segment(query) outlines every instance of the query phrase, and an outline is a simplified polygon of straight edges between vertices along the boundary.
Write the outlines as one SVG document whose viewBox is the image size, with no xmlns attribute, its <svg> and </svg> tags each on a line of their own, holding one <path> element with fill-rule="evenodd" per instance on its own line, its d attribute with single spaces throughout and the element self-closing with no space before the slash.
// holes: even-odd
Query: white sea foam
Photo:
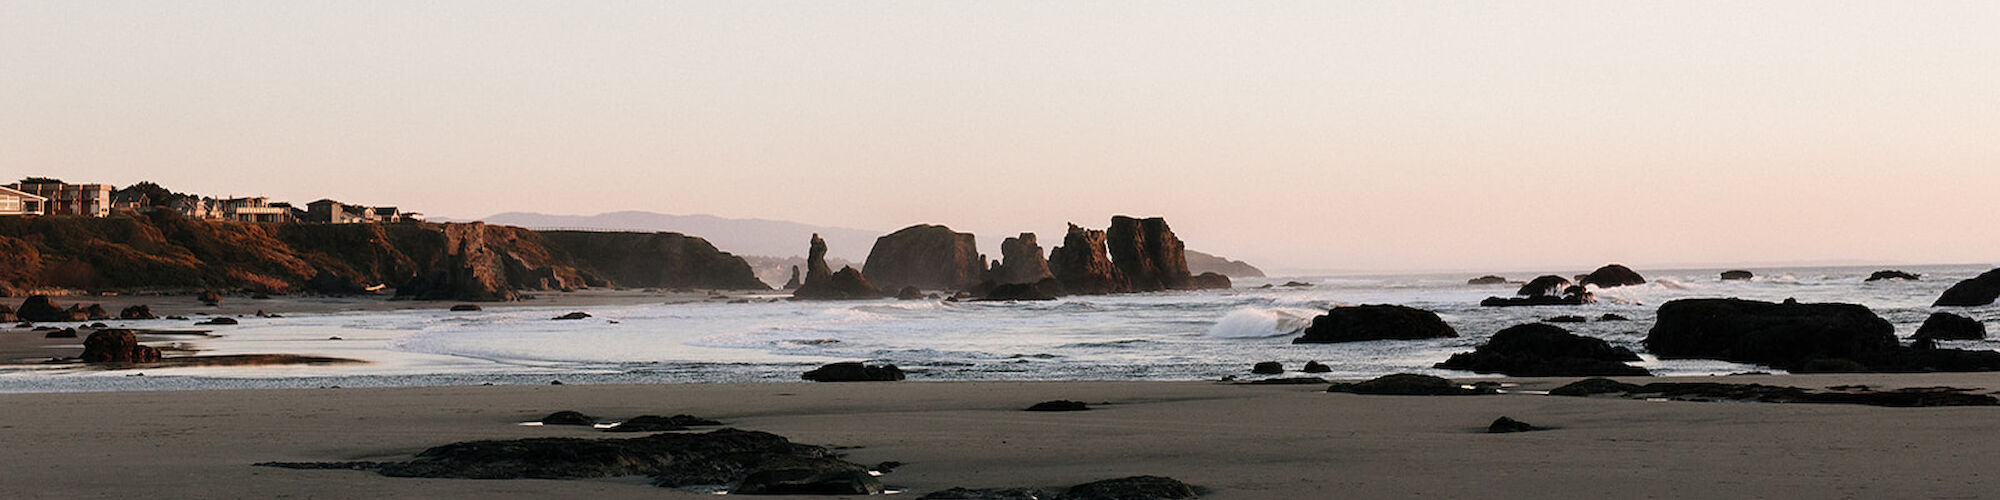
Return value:
<svg viewBox="0 0 2000 500">
<path fill-rule="evenodd" d="M 1309 325 L 1311 318 L 1316 312 L 1311 310 L 1260 308 L 1239 308 L 1230 312 L 1214 324 L 1207 332 L 1207 336 L 1221 338 L 1261 338 L 1294 335 Z"/>
</svg>

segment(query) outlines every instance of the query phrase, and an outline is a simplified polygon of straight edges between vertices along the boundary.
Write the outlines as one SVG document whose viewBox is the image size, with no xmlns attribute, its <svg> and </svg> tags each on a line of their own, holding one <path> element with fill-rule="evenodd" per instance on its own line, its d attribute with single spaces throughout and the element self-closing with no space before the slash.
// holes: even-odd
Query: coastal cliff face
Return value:
<svg viewBox="0 0 2000 500">
<path fill-rule="evenodd" d="M 861 272 L 876 285 L 889 291 L 909 286 L 935 290 L 960 290 L 978 286 L 986 269 L 983 257 L 979 255 L 974 235 L 956 232 L 943 225 L 914 225 L 878 238 Z"/>
<path fill-rule="evenodd" d="M 563 290 L 594 284 L 619 284 L 618 279 L 640 277 L 612 271 L 590 279 L 571 262 L 575 257 L 553 248 L 541 233 L 519 228 L 478 224 L 263 224 L 192 220 L 163 210 L 135 217 L 0 217 L 0 278 L 15 289 L 45 288 L 133 291 L 253 290 L 271 293 L 356 294 L 373 284 L 395 287 L 399 296 L 426 299 L 475 300 L 513 300 L 521 290 Z M 651 235 L 608 236 L 605 245 L 623 238 L 643 240 Z M 688 244 L 686 255 L 700 255 L 699 245 Z M 729 264 L 725 259 L 691 259 L 697 262 Z M 626 247 L 645 247 L 636 241 Z"/>
<path fill-rule="evenodd" d="M 1174 289 L 1192 289 L 1184 245 L 1173 233 L 1163 218 L 1138 219 L 1116 215 L 1107 230 L 1108 250 L 1113 261 L 1126 276 L 1132 290 L 1141 292 Z"/>
<path fill-rule="evenodd" d="M 1110 294 L 1130 291 L 1130 285 L 1122 271 L 1113 264 L 1107 252 L 1107 236 L 1105 231 L 1086 229 L 1070 223 L 1062 245 L 1050 250 L 1049 265 L 1052 273 L 1069 294 Z"/>
<path fill-rule="evenodd" d="M 671 232 L 653 233 L 623 233 L 568 231 L 545 231 L 539 233 L 555 249 L 568 256 L 571 264 L 588 275 L 601 278 L 619 286 L 661 288 L 693 288 L 739 290 L 770 290 L 769 286 L 758 279 L 748 264 L 742 259 L 717 249 L 704 239 Z"/>
</svg>

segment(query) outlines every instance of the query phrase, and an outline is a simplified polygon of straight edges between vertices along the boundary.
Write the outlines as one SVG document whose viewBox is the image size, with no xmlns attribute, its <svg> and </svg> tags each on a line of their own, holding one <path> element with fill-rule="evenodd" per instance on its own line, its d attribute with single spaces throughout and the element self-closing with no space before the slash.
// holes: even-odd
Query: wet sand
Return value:
<svg viewBox="0 0 2000 500">
<path fill-rule="evenodd" d="M 10 471 L 0 491 L 7 498 L 105 496 L 250 497 L 511 497 L 694 498 L 712 495 L 651 487 L 634 478 L 578 481 L 406 479 L 348 470 L 290 470 L 250 466 L 263 461 L 401 460 L 429 446 L 474 439 L 556 436 L 613 437 L 580 428 L 515 426 L 559 409 L 612 418 L 685 413 L 722 420 L 731 427 L 772 432 L 802 443 L 841 446 L 854 463 L 905 462 L 883 482 L 909 490 L 904 499 L 951 487 L 1060 486 L 1143 473 L 1173 477 L 1209 489 L 1208 498 L 1799 498 L 1953 498 L 1990 496 L 2000 484 L 1987 459 L 2000 453 L 2000 440 L 1987 439 L 2000 421 L 2000 407 L 1892 408 L 1845 405 L 1683 402 L 1531 395 L 1425 397 L 1328 394 L 1322 386 L 1239 386 L 1197 382 L 902 382 L 898 383 L 499 386 L 0 395 L 0 459 Z M 1888 388 L 1946 385 L 2000 390 L 2000 374 L 1730 376 L 1690 379 L 1814 387 L 1859 384 Z M 1051 398 L 1090 401 L 1097 410 L 1069 413 L 1029 413 L 1019 409 Z M 1516 434 L 1484 434 L 1485 425 L 1502 415 L 1554 429 Z M 1576 379 L 1501 379 L 1521 390 L 1547 389 Z"/>
</svg>

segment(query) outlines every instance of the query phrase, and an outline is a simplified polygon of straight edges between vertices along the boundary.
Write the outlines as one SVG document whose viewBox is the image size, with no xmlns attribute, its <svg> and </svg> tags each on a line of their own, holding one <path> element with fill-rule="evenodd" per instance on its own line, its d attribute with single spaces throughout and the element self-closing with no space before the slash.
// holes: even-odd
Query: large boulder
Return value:
<svg viewBox="0 0 2000 500">
<path fill-rule="evenodd" d="M 1815 360 L 1854 359 L 1889 353 L 1899 347 L 1893 325 L 1863 306 L 1853 304 L 1784 302 L 1776 303 L 1731 298 L 1727 299 L 1680 299 L 1667 302 L 1659 308 L 1656 323 L 1644 341 L 1649 351 L 1664 358 L 1703 358 L 1769 365 L 1789 370 Z"/>
<path fill-rule="evenodd" d="M 1187 249 L 1185 255 L 1189 271 L 1196 275 L 1207 273 L 1212 273 L 1239 278 L 1254 278 L 1267 276 L 1262 270 L 1246 262 L 1238 260 L 1231 260 L 1223 257 Z"/>
<path fill-rule="evenodd" d="M 2000 298 L 2000 269 L 1993 269 L 1973 278 L 1958 282 L 1948 289 L 1934 302 L 1933 306 L 1961 306 L 1968 307 L 1990 305 Z"/>
<path fill-rule="evenodd" d="M 1600 288 L 1607 288 L 1643 284 L 1647 282 L 1643 277 L 1631 269 L 1621 264 L 1610 264 L 1599 268 L 1584 277 L 1579 284 L 1588 285 L 1594 285 Z"/>
<path fill-rule="evenodd" d="M 1553 275 L 1544 275 L 1533 279 L 1526 283 L 1517 291 L 1516 295 L 1526 297 L 1553 296 L 1559 296 L 1561 292 L 1571 285 L 1571 281 L 1561 276 Z"/>
<path fill-rule="evenodd" d="M 829 271 L 825 258 L 827 248 L 824 240 L 815 233 L 810 241 L 808 260 L 808 270 L 805 280 L 793 293 L 793 297 L 801 299 L 824 300 L 871 299 L 883 297 L 882 292 L 859 271 L 845 265 L 839 272 Z"/>
<path fill-rule="evenodd" d="M 1471 352 L 1452 355 L 1447 361 L 1436 364 L 1437 368 L 1464 370 L 1482 373 L 1496 373 L 1519 377 L 1616 375 L 1649 375 L 1649 370 L 1624 364 L 1629 361 L 1640 361 L 1640 357 L 1628 349 L 1614 346 L 1601 339 L 1576 335 L 1556 326 L 1542 323 L 1531 323 L 1506 328 L 1494 334 L 1488 341 Z"/>
<path fill-rule="evenodd" d="M 1985 325 L 1979 321 L 1959 315 L 1943 312 L 1937 312 L 1930 315 L 1914 334 L 1913 339 L 1946 340 L 1983 340 L 1986 335 Z"/>
<path fill-rule="evenodd" d="M 160 361 L 160 354 L 157 349 L 139 344 L 134 331 L 126 329 L 105 329 L 92 333 L 84 342 L 85 349 L 81 357 L 82 361 L 92 363 L 143 363 Z"/>
<path fill-rule="evenodd" d="M 1105 480 L 1077 485 L 1067 489 L 1061 497 L 1066 500 L 1128 500 L 1187 499 L 1196 498 L 1198 494 L 1192 486 L 1172 478 L 1156 476 L 1134 476 L 1124 478 Z"/>
<path fill-rule="evenodd" d="M 1458 337 L 1457 332 L 1433 312 L 1405 306 L 1385 304 L 1335 307 L 1326 314 L 1315 317 L 1301 337 L 1294 339 L 1293 343 L 1329 343 L 1394 339 L 1399 340 Z"/>
<path fill-rule="evenodd" d="M 1050 270 L 1067 293 L 1089 295 L 1121 293 L 1131 291 L 1130 282 L 1120 268 L 1113 263 L 1108 253 L 1107 232 L 1086 229 L 1070 223 L 1063 244 L 1051 250 L 1049 256 Z"/>
<path fill-rule="evenodd" d="M 1751 271 L 1743 270 L 1730 270 L 1720 273 L 1720 279 L 1726 281 L 1730 281 L 1749 280 L 1755 276 Z"/>
<path fill-rule="evenodd" d="M 35 295 L 27 298 L 15 312 L 16 316 L 23 321 L 40 323 L 45 322 L 68 322 L 85 321 L 87 318 L 81 310 L 64 309 L 56 304 L 50 297 L 43 295 Z"/>
<path fill-rule="evenodd" d="M 1384 376 L 1358 383 L 1340 383 L 1331 385 L 1326 392 L 1339 392 L 1370 395 L 1479 395 L 1496 394 L 1494 387 L 1479 386 L 1468 386 L 1440 377 L 1420 374 L 1398 373 Z"/>
<path fill-rule="evenodd" d="M 15 313 L 12 307 L 0 303 L 0 323 L 13 323 L 19 321 L 18 317 Z"/>
<path fill-rule="evenodd" d="M 860 362 L 838 362 L 825 365 L 802 374 L 802 379 L 819 382 L 889 381 L 900 381 L 906 377 L 901 369 L 892 364 L 876 365 L 866 365 Z"/>
<path fill-rule="evenodd" d="M 1113 216 L 1110 227 L 1106 230 L 1108 250 L 1113 262 L 1124 274 L 1134 291 L 1143 292 L 1176 289 L 1192 289 L 1184 244 L 1176 237 L 1163 218 L 1138 219 L 1124 216 Z"/>
<path fill-rule="evenodd" d="M 1054 277 L 1049 263 L 1037 241 L 1035 233 L 1022 233 L 1016 237 L 1007 238 L 1001 242 L 1001 262 L 990 273 L 989 279 L 998 285 L 1035 283 Z"/>
<path fill-rule="evenodd" d="M 1895 280 L 1916 281 L 1920 279 L 1919 275 L 1898 270 L 1881 270 L 1873 273 L 1864 280 L 1869 282 L 1885 280 Z"/>
<path fill-rule="evenodd" d="M 863 268 L 864 274 L 877 285 L 885 289 L 899 289 L 907 285 L 927 289 L 964 289 L 978 286 L 985 271 L 984 258 L 979 254 L 974 234 L 956 232 L 945 226 L 919 224 L 877 238 Z"/>
</svg>

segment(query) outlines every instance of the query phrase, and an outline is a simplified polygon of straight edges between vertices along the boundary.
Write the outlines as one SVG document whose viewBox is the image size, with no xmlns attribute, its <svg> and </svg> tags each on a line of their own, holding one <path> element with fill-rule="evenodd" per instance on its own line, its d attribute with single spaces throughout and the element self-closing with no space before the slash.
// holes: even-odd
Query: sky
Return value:
<svg viewBox="0 0 2000 500">
<path fill-rule="evenodd" d="M 182 192 L 394 205 L 440 217 L 475 218 L 508 210 L 574 215 L 626 210 L 768 219 L 882 230 L 933 222 L 981 235 L 983 247 L 1025 230 L 1054 247 L 1067 221 L 1102 229 L 1111 215 L 1164 216 L 1189 247 L 1279 269 L 1380 270 L 1576 269 L 1617 261 L 1637 266 L 1749 263 L 1988 263 L 2000 261 L 2000 2 L 955 2 L 87 1 L 0 1 L 0 177 L 44 176 L 121 185 L 148 179 Z"/>
</svg>

